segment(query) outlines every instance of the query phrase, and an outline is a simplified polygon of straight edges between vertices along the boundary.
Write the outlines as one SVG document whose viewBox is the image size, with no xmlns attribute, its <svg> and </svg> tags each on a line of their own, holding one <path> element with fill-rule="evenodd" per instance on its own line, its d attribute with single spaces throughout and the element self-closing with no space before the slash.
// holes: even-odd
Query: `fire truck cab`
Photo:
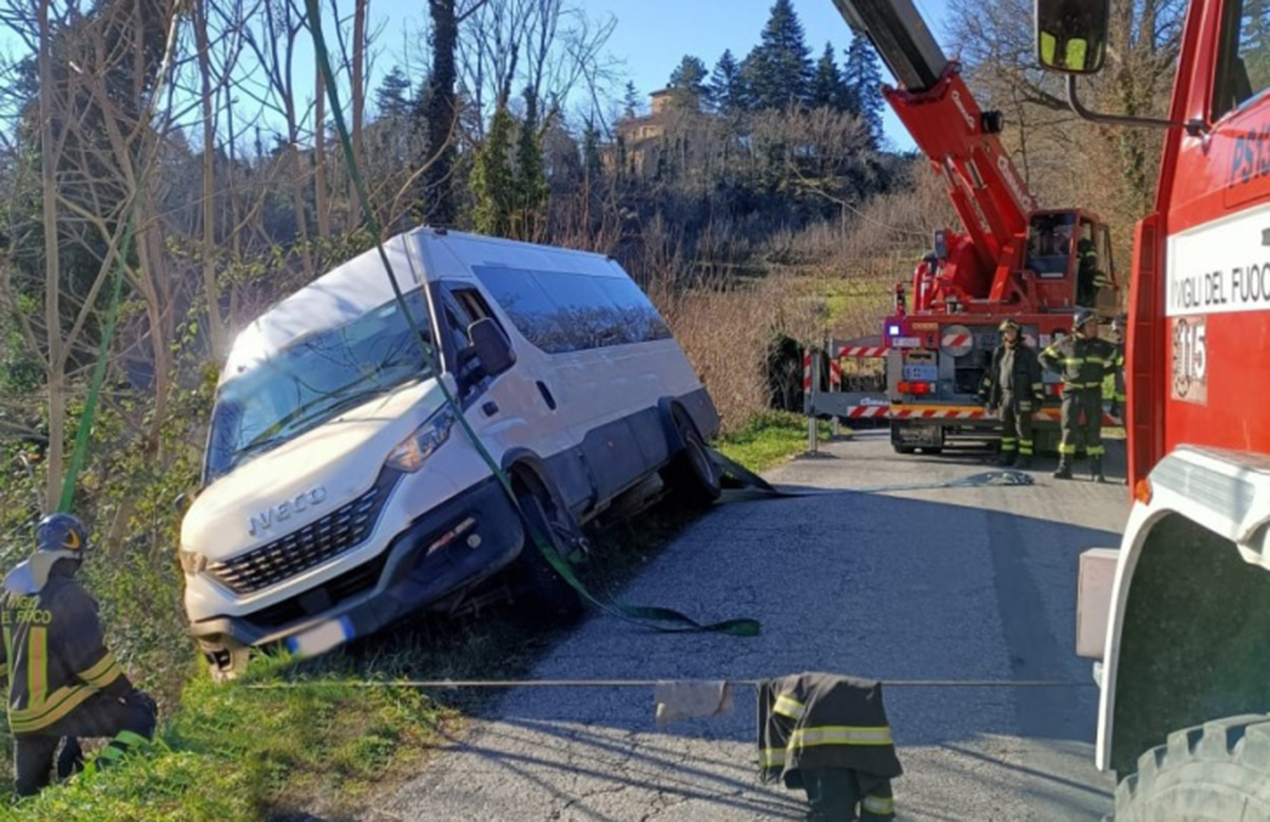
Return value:
<svg viewBox="0 0 1270 822">
<path fill-rule="evenodd" d="M 1082 578 L 1078 614 L 1078 652 L 1093 659 L 1101 690 L 1096 753 L 1098 766 L 1122 777 L 1116 795 L 1116 820 L 1270 820 L 1270 425 L 1264 401 L 1270 398 L 1270 114 L 1270 11 L 1261 0 L 1191 0 L 1185 18 L 1168 116 L 1157 120 L 1098 114 L 1085 109 L 1078 96 L 1078 75 L 1097 71 L 1112 52 L 1107 46 L 1111 12 L 1109 0 L 1036 0 L 1037 56 L 1043 67 L 1067 73 L 1068 100 L 1079 115 L 1115 125 L 1165 129 L 1155 206 L 1135 227 L 1127 348 L 1129 465 L 1133 507 L 1118 552 L 1081 560 L 1092 580 Z"/>
</svg>

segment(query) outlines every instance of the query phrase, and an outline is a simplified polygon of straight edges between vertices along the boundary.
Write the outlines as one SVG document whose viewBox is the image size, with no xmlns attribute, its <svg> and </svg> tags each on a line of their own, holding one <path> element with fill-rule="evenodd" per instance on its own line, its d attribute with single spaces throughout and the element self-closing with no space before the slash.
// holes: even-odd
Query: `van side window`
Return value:
<svg viewBox="0 0 1270 822">
<path fill-rule="evenodd" d="M 1263 3 L 1250 0 L 1228 0 L 1223 6 L 1222 30 L 1218 63 L 1214 86 L 1212 119 L 1217 120 L 1230 111 L 1242 105 L 1270 87 L 1270 36 L 1267 32 L 1270 25 L 1270 8 Z"/>
<path fill-rule="evenodd" d="M 548 353 L 560 353 L 670 338 L 670 330 L 656 309 L 635 283 L 625 276 L 597 276 L 566 272 L 536 271 L 479 265 L 474 271 L 517 328 L 532 344 Z"/>
<path fill-rule="evenodd" d="M 472 288 L 452 289 L 451 292 L 458 303 L 466 313 L 470 322 L 494 316 L 480 292 Z"/>
</svg>

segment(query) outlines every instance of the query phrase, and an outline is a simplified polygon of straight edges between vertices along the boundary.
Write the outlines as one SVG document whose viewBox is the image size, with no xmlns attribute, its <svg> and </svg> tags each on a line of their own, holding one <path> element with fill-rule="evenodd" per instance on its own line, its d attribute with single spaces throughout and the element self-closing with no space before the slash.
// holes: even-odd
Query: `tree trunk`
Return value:
<svg viewBox="0 0 1270 822">
<path fill-rule="evenodd" d="M 38 7 L 39 46 L 38 69 L 41 92 L 38 96 L 42 169 L 42 201 L 45 261 L 45 314 L 49 366 L 47 378 L 49 438 L 46 460 L 45 510 L 52 513 L 59 503 L 62 476 L 66 394 L 64 380 L 65 369 L 59 312 L 60 266 L 58 236 L 56 165 L 58 161 L 53 131 L 54 86 L 50 53 L 52 46 L 49 22 L 50 0 L 42 0 Z"/>
<path fill-rule="evenodd" d="M 325 83 L 320 68 L 316 74 L 315 124 L 314 129 L 315 195 L 315 206 L 317 213 L 318 233 L 320 238 L 327 238 L 331 235 L 326 158 L 325 100 L 326 94 Z"/>
<path fill-rule="evenodd" d="M 366 57 L 366 23 L 369 0 L 355 0 L 352 78 L 352 131 L 351 138 L 355 162 L 360 164 L 363 156 L 362 149 L 362 129 L 364 116 L 365 84 L 364 76 Z"/>
<path fill-rule="evenodd" d="M 196 18 L 195 25 L 202 90 L 203 137 L 204 146 L 203 153 L 202 264 L 203 282 L 208 313 L 209 334 L 212 359 L 219 366 L 225 355 L 225 333 L 220 310 L 220 292 L 216 280 L 216 262 L 214 257 L 216 217 L 215 164 L 215 134 L 208 29 L 204 2 L 196 2 L 194 6 Z"/>
<path fill-rule="evenodd" d="M 452 226 L 456 217 L 452 179 L 455 156 L 453 136 L 456 132 L 457 102 L 454 88 L 456 77 L 455 54 L 458 36 L 458 25 L 455 9 L 455 0 L 428 0 L 432 22 L 432 68 L 425 109 L 428 156 L 431 165 L 425 174 L 422 194 L 416 206 L 432 225 Z"/>
</svg>

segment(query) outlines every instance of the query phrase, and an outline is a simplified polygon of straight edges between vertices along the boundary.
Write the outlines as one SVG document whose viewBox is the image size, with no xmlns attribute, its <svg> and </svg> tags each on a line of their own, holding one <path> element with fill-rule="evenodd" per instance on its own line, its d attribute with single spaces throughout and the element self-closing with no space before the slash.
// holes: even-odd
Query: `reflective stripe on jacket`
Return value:
<svg viewBox="0 0 1270 822">
<path fill-rule="evenodd" d="M 1046 348 L 1040 355 L 1040 362 L 1045 368 L 1060 374 L 1065 391 L 1093 389 L 1101 390 L 1106 375 L 1117 370 L 1117 350 L 1114 344 L 1096 337 L 1088 339 L 1071 334 Z"/>
</svg>

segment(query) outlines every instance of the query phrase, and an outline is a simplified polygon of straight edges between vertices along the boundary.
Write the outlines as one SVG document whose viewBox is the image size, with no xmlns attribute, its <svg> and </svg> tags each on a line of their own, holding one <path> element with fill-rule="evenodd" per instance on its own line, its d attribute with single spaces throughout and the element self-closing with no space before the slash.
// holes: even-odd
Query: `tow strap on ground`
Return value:
<svg viewBox="0 0 1270 822">
<path fill-rule="evenodd" d="M 713 632 L 739 636 L 757 636 L 762 629 L 756 619 L 741 618 L 703 624 L 680 612 L 668 608 L 630 605 L 597 597 L 577 578 L 567 559 L 560 555 L 523 509 L 507 474 L 486 448 L 471 426 L 461 406 L 441 378 L 436 383 L 464 433 L 500 484 L 535 546 L 545 560 L 579 595 L 603 611 L 622 620 L 653 626 L 658 630 L 671 632 L 694 631 Z M 307 22 L 314 42 L 316 59 L 324 81 L 336 130 L 340 139 L 347 168 L 365 221 L 393 290 L 396 302 L 411 328 L 412 334 L 426 360 L 434 365 L 434 373 L 441 374 L 435 351 L 429 344 L 405 300 L 383 242 L 381 225 L 367 195 L 352 145 L 322 29 L 321 5 L 319 0 L 306 0 Z"/>
</svg>

